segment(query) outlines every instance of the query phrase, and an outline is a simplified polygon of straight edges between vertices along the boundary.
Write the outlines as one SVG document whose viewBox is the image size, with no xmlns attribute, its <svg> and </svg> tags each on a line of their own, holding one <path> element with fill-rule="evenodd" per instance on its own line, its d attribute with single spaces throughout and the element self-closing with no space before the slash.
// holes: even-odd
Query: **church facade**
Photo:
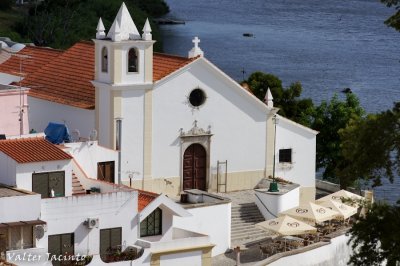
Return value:
<svg viewBox="0 0 400 266">
<path fill-rule="evenodd" d="M 206 59 L 199 45 L 200 39 L 194 38 L 194 45 L 187 58 L 154 53 L 150 24 L 146 22 L 141 35 L 137 29 L 124 3 L 108 33 L 100 19 L 94 44 L 78 44 L 66 51 L 47 66 L 25 78 L 24 86 L 32 88 L 28 95 L 30 128 L 42 131 L 49 121 L 67 123 L 71 130 L 79 129 L 81 135 L 89 136 L 91 129 L 96 129 L 99 145 L 120 150 L 120 158 L 113 166 L 118 173 L 112 181 L 127 184 L 140 189 L 176 195 L 186 189 L 196 189 L 219 192 L 252 189 L 264 178 L 274 176 L 299 184 L 303 199 L 315 199 L 315 153 L 317 132 L 293 122 L 276 114 L 278 109 L 274 108 L 272 96 L 262 102 Z M 91 73 L 86 75 L 68 70 L 61 79 L 70 78 L 74 83 L 61 90 L 44 83 L 42 76 L 52 77 L 55 67 L 50 64 L 65 64 L 76 49 L 78 55 L 90 54 L 91 59 L 75 57 L 73 65 L 83 68 L 80 72 Z M 52 89 L 46 92 L 46 86 Z"/>
</svg>

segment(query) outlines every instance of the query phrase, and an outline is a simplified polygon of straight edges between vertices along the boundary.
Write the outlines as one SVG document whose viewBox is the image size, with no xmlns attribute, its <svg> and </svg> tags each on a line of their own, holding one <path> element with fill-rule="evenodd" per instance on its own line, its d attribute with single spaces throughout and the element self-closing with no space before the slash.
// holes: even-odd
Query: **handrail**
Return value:
<svg viewBox="0 0 400 266">
<path fill-rule="evenodd" d="M 271 212 L 268 208 L 262 201 L 259 196 L 255 193 L 255 195 L 267 211 L 267 212 L 273 216 L 273 217 L 277 218 L 277 216 Z"/>
</svg>

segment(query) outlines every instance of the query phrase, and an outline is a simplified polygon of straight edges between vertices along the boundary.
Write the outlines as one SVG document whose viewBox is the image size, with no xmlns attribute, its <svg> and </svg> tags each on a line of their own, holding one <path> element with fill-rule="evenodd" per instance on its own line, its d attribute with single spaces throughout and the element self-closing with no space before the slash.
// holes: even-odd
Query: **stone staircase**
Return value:
<svg viewBox="0 0 400 266">
<path fill-rule="evenodd" d="M 252 202 L 250 203 L 242 203 L 237 206 L 232 206 L 231 215 L 231 244 L 239 244 L 256 240 L 264 238 L 268 236 L 265 232 L 255 227 L 255 224 L 265 221 L 256 204 Z"/>
<path fill-rule="evenodd" d="M 76 173 L 72 173 L 72 193 L 73 195 L 82 194 L 86 194 L 86 192 L 82 185 L 81 184 L 79 180 L 75 174 Z"/>
</svg>

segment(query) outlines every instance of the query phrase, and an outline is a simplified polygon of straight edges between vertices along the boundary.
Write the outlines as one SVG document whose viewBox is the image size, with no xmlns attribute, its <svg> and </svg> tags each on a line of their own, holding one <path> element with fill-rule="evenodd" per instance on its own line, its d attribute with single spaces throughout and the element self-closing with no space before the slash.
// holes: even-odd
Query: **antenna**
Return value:
<svg viewBox="0 0 400 266">
<path fill-rule="evenodd" d="M 76 142 L 80 140 L 80 131 L 78 129 L 74 129 L 71 133 L 72 142 Z"/>
</svg>

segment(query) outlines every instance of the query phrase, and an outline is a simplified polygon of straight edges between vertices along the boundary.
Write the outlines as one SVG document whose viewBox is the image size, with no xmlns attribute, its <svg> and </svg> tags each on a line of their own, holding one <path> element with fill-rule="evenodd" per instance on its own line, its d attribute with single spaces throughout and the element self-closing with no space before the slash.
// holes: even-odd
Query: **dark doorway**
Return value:
<svg viewBox="0 0 400 266">
<path fill-rule="evenodd" d="M 114 167 L 115 163 L 114 161 L 110 161 L 108 162 L 99 162 L 98 164 L 97 179 L 100 180 L 105 181 L 110 183 L 114 183 L 115 182 L 114 173 Z"/>
<path fill-rule="evenodd" d="M 193 189 L 206 190 L 206 172 L 207 174 L 206 167 L 207 155 L 205 150 L 203 146 L 199 144 L 192 144 L 185 150 L 183 158 L 183 190 L 189 189 Z"/>
</svg>

